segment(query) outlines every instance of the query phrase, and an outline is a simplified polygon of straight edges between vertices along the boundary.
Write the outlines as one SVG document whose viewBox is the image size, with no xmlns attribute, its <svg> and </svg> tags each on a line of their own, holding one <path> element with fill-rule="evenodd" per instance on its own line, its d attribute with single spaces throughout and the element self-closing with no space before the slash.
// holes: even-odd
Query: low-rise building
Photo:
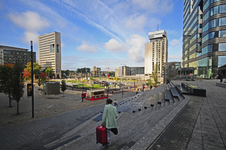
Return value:
<svg viewBox="0 0 226 150">
<path fill-rule="evenodd" d="M 11 64 L 20 63 L 24 65 L 25 65 L 29 62 L 31 62 L 31 52 L 27 50 L 29 49 L 15 47 L 0 45 L 0 64 L 3 65 L 7 63 L 13 63 Z M 36 52 L 33 52 L 33 62 L 36 62 Z"/>
</svg>

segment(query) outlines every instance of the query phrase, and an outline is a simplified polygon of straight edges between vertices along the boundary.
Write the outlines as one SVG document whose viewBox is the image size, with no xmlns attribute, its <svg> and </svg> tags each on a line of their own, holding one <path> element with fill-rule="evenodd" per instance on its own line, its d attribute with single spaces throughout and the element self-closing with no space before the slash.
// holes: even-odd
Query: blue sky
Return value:
<svg viewBox="0 0 226 150">
<path fill-rule="evenodd" d="M 132 67 L 144 66 L 144 47 L 145 43 L 149 42 L 148 37 L 148 32 L 157 31 L 157 22 L 159 25 L 159 30 L 165 30 L 168 35 L 168 61 L 181 61 L 182 51 L 183 14 L 183 0 L 38 0 L 0 0 L 0 45 L 5 45 L 30 49 L 30 41 L 34 40 L 34 50 L 38 56 L 38 36 L 55 31 L 60 32 L 62 45 L 61 50 L 62 56 L 62 70 L 76 70 L 77 68 L 88 67 L 92 70 L 94 65 L 105 71 L 108 66 L 111 71 L 120 66 L 125 65 Z"/>
</svg>

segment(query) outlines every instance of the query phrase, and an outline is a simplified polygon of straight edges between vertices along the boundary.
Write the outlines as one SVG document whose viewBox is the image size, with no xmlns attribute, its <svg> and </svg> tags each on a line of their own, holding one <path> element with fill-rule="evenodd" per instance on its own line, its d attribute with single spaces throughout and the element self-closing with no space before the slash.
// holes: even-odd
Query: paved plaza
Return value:
<svg viewBox="0 0 226 150">
<path fill-rule="evenodd" d="M 65 91 L 65 97 L 61 94 L 57 96 L 47 96 L 42 94 L 40 90 L 36 86 L 35 93 L 35 118 L 31 119 L 31 98 L 26 97 L 26 92 L 20 103 L 20 115 L 16 116 L 16 105 L 15 101 L 12 103 L 13 107 L 8 108 L 8 97 L 0 92 L 0 113 L 1 117 L 0 122 L 0 146 L 2 150 L 15 149 L 57 149 L 61 150 L 74 149 L 85 149 L 89 150 L 96 149 L 131 149 L 135 150 L 152 149 L 170 149 L 207 150 L 211 149 L 216 150 L 226 149 L 226 88 L 215 86 L 219 80 L 198 80 L 196 81 L 186 81 L 203 88 L 207 89 L 207 97 L 202 97 L 186 95 L 182 98 L 176 98 L 172 101 L 163 101 L 161 97 L 168 85 L 164 85 L 152 90 L 147 90 L 137 95 L 132 91 L 124 93 L 123 98 L 121 93 L 110 95 L 110 98 L 116 99 L 123 104 L 117 109 L 121 111 L 117 120 L 119 133 L 117 136 L 112 135 L 112 145 L 109 147 L 105 147 L 100 144 L 96 144 L 95 133 L 96 126 L 100 125 L 100 122 L 93 120 L 100 115 L 105 105 L 105 100 L 93 101 L 87 101 L 81 102 L 81 92 L 68 90 Z M 135 113 L 131 113 L 128 109 L 121 109 L 122 107 L 133 109 Z M 173 81 L 174 84 L 180 84 L 182 81 Z M 143 106 L 148 106 L 145 110 Z M 136 110 L 140 107 L 140 111 Z M 155 105 L 150 105 L 152 103 Z"/>
</svg>

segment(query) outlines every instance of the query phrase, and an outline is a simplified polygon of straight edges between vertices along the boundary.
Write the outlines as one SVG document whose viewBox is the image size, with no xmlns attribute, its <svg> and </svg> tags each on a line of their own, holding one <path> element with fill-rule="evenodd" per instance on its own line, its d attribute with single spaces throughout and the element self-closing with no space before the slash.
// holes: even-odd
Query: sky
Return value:
<svg viewBox="0 0 226 150">
<path fill-rule="evenodd" d="M 38 58 L 38 36 L 56 31 L 61 33 L 61 70 L 76 70 L 84 67 L 93 69 L 93 66 L 100 67 L 102 71 L 107 70 L 114 70 L 119 67 L 125 65 L 131 67 L 144 67 L 144 57 L 145 43 L 149 43 L 148 33 L 157 30 L 157 23 L 159 30 L 167 31 L 168 45 L 168 62 L 177 61 L 182 61 L 182 45 L 183 23 L 183 0 L 0 0 L 0 45 L 3 45 L 30 49 L 30 40 L 34 42 L 33 49 L 36 53 L 37 60 Z"/>
</svg>

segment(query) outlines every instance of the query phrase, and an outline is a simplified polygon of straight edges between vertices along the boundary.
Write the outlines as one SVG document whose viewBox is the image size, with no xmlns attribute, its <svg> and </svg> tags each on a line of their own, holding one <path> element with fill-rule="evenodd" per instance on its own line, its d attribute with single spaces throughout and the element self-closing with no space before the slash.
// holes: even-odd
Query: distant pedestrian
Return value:
<svg viewBox="0 0 226 150">
<path fill-rule="evenodd" d="M 152 85 L 150 85 L 150 89 L 152 89 Z"/>
<path fill-rule="evenodd" d="M 82 92 L 81 96 L 82 98 L 82 103 L 83 101 L 83 100 L 85 96 L 86 95 Z"/>
<path fill-rule="evenodd" d="M 136 94 L 138 94 L 138 88 L 136 88 Z"/>
<path fill-rule="evenodd" d="M 219 76 L 220 82 L 222 82 L 223 78 L 223 74 L 222 72 Z"/>
<path fill-rule="evenodd" d="M 104 110 L 102 118 L 101 126 L 103 126 L 107 128 L 107 146 L 111 145 L 110 136 L 110 131 L 114 133 L 116 136 L 118 133 L 117 124 L 116 120 L 118 116 L 116 106 L 115 108 L 112 104 L 112 100 L 110 99 L 108 99 L 104 108 Z"/>
<path fill-rule="evenodd" d="M 114 105 L 116 107 L 118 107 L 118 104 L 116 99 L 115 98 Z"/>
</svg>

